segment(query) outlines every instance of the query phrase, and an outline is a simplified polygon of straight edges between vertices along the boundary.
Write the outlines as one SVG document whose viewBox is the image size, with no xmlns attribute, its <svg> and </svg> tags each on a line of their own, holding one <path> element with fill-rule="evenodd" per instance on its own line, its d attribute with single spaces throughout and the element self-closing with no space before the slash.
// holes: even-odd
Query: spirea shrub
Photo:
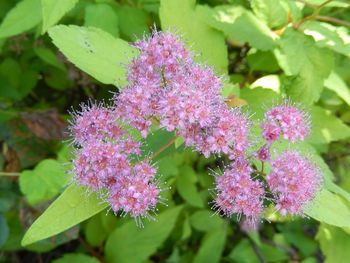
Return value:
<svg viewBox="0 0 350 263">
<path fill-rule="evenodd" d="M 81 111 L 75 113 L 70 127 L 76 151 L 73 170 L 76 183 L 98 193 L 102 199 L 107 201 L 115 213 L 129 214 L 134 218 L 151 218 L 160 198 L 161 187 L 157 183 L 157 168 L 152 162 L 153 155 L 142 157 L 141 143 L 135 140 L 130 131 L 137 130 L 145 139 L 150 133 L 152 126 L 157 126 L 184 139 L 184 144 L 207 157 L 212 156 L 226 156 L 230 163 L 226 164 L 222 174 L 215 173 L 215 195 L 212 207 L 219 214 L 230 217 L 235 215 L 251 224 L 259 221 L 266 206 L 274 204 L 276 210 L 282 215 L 303 215 L 303 208 L 312 201 L 322 184 L 322 176 L 320 170 L 306 157 L 296 151 L 289 150 L 272 159 L 271 147 L 277 140 L 286 140 L 292 143 L 304 140 L 310 132 L 309 116 L 298 106 L 287 100 L 267 111 L 261 124 L 263 144 L 253 155 L 250 150 L 254 144 L 250 134 L 250 119 L 239 107 L 229 107 L 220 93 L 224 82 L 210 67 L 195 62 L 194 57 L 176 35 L 168 32 L 155 32 L 149 37 L 132 44 L 139 50 L 139 54 L 127 67 L 127 76 L 128 84 L 114 97 L 112 106 L 91 103 L 82 107 Z M 262 169 L 257 169 L 256 160 L 261 162 Z M 264 168 L 269 165 L 270 170 L 267 174 Z"/>
</svg>

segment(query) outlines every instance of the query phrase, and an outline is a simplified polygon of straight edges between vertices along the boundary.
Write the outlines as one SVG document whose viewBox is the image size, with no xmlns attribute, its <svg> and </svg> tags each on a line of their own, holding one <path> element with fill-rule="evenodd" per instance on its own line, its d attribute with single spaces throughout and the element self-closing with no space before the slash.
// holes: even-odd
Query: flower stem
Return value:
<svg viewBox="0 0 350 263">
<path fill-rule="evenodd" d="M 299 29 L 302 24 L 310 20 L 316 19 L 321 9 L 329 3 L 333 1 L 334 0 L 328 0 L 317 6 L 311 15 L 307 16 L 302 19 L 296 24 L 294 26 L 295 29 Z"/>
<path fill-rule="evenodd" d="M 20 173 L 10 172 L 0 172 L 0 176 L 8 176 L 13 177 L 20 176 Z"/>
<path fill-rule="evenodd" d="M 167 143 L 161 147 L 155 152 L 150 156 L 149 155 L 148 159 L 152 159 L 159 155 L 161 153 L 169 147 L 176 141 L 177 137 L 175 136 L 170 140 Z"/>
</svg>

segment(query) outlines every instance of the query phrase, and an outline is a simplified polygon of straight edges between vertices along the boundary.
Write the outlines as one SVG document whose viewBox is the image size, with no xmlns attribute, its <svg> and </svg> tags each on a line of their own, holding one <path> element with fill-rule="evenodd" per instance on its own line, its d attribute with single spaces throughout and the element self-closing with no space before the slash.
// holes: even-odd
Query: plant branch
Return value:
<svg viewBox="0 0 350 263">
<path fill-rule="evenodd" d="M 161 147 L 155 152 L 150 156 L 149 155 L 148 159 L 152 159 L 159 155 L 161 153 L 174 143 L 177 138 L 176 136 L 175 136 L 164 145 Z"/>
<path fill-rule="evenodd" d="M 4 176 L 15 177 L 20 176 L 20 173 L 12 172 L 0 172 L 0 176 Z"/>
<path fill-rule="evenodd" d="M 333 1 L 334 0 L 327 0 L 321 4 L 315 7 L 315 8 L 312 14 L 308 16 L 307 16 L 302 19 L 296 24 L 294 26 L 295 29 L 299 29 L 302 24 L 310 20 L 316 19 L 316 18 L 319 14 L 319 13 L 323 7 L 327 5 L 329 3 Z"/>
<path fill-rule="evenodd" d="M 324 16 L 318 15 L 314 17 L 316 18 L 315 19 L 320 21 L 324 21 L 340 25 L 348 27 L 350 27 L 350 22 L 345 21 L 340 19 L 328 16 Z"/>
<path fill-rule="evenodd" d="M 78 239 L 82 245 L 88 252 L 91 255 L 97 259 L 98 259 L 98 261 L 102 263 L 106 263 L 103 257 L 88 244 L 83 238 L 79 236 Z"/>
</svg>

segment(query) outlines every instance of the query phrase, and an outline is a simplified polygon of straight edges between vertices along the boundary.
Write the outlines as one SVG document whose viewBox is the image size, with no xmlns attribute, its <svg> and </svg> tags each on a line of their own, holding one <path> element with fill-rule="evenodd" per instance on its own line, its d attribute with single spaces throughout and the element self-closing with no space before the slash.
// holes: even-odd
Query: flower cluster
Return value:
<svg viewBox="0 0 350 263">
<path fill-rule="evenodd" d="M 233 156 L 243 152 L 248 146 L 248 134 L 249 122 L 247 117 L 238 109 L 231 109 L 225 103 L 221 95 L 222 81 L 211 68 L 195 63 L 183 44 L 171 33 L 154 33 L 150 39 L 140 41 L 135 44 L 141 54 L 131 62 L 127 77 L 129 83 L 115 99 L 116 109 L 120 118 L 127 121 L 135 128 L 141 131 L 142 136 L 146 137 L 152 124 L 152 119 L 157 119 L 161 127 L 169 131 L 176 131 L 176 134 L 183 137 L 187 146 L 192 146 L 207 157 L 211 154 L 216 154 L 224 153 Z"/>
<path fill-rule="evenodd" d="M 262 124 L 263 136 L 266 141 L 270 143 L 275 142 L 281 135 L 285 139 L 291 142 L 295 142 L 299 140 L 303 141 L 308 135 L 310 130 L 309 115 L 307 114 L 296 106 L 287 101 L 286 100 L 283 104 L 272 108 L 272 109 L 265 113 L 265 119 Z"/>
<path fill-rule="evenodd" d="M 216 196 L 213 207 L 222 214 L 229 216 L 236 215 L 244 217 L 245 222 L 252 227 L 257 226 L 266 200 L 266 189 L 273 194 L 277 210 L 284 214 L 302 214 L 303 207 L 314 197 L 322 182 L 319 170 L 307 159 L 296 152 L 287 151 L 275 160 L 271 160 L 270 149 L 273 143 L 282 137 L 291 142 L 305 139 L 309 132 L 309 124 L 308 115 L 288 101 L 267 111 L 261 126 L 265 144 L 252 156 L 248 156 L 250 120 L 238 107 L 232 108 L 227 105 L 221 95 L 222 79 L 216 75 L 213 69 L 195 62 L 192 55 L 175 35 L 167 32 L 163 33 L 154 32 L 149 38 L 138 41 L 134 45 L 139 51 L 139 55 L 128 65 L 127 72 L 128 83 L 113 99 L 113 108 L 102 105 L 91 105 L 83 106 L 81 111 L 76 114 L 72 122 L 71 130 L 77 150 L 74 166 L 75 179 L 80 184 L 100 193 L 110 205 L 114 213 L 120 211 L 124 214 L 130 214 L 133 218 L 149 217 L 149 212 L 154 210 L 159 199 L 160 189 L 155 180 L 157 171 L 149 158 L 141 160 L 141 144 L 135 140 L 124 127 L 133 127 L 146 139 L 153 123 L 158 123 L 160 127 L 183 138 L 186 146 L 191 147 L 208 158 L 211 154 L 226 155 L 231 161 L 221 176 L 215 176 Z M 253 157 L 263 162 L 270 162 L 272 169 L 266 177 L 263 170 L 257 171 L 251 163 Z"/>
<path fill-rule="evenodd" d="M 302 214 L 304 206 L 314 198 L 315 194 L 319 189 L 322 183 L 322 177 L 318 168 L 309 160 L 296 151 L 289 150 L 285 152 L 280 156 L 271 162 L 272 170 L 267 176 L 267 182 L 271 191 L 275 195 L 276 201 L 276 210 L 280 212 L 283 216 L 289 213 L 293 215 Z"/>
<path fill-rule="evenodd" d="M 216 186 L 217 196 L 215 200 L 214 208 L 228 216 L 232 216 L 233 214 L 244 215 L 249 221 L 254 222 L 258 220 L 263 210 L 263 199 L 265 191 L 262 182 L 252 179 L 251 176 L 253 170 L 245 159 L 237 159 L 224 171 L 223 175 L 216 177 Z"/>
<path fill-rule="evenodd" d="M 158 186 L 154 183 L 154 178 L 156 171 L 149 162 L 145 161 L 133 165 L 131 161 L 136 158 L 131 157 L 141 155 L 140 143 L 132 139 L 122 127 L 117 123 L 115 111 L 100 105 L 96 105 L 92 104 L 91 106 L 83 106 L 82 111 L 76 114 L 71 126 L 71 131 L 74 137 L 74 143 L 77 145 L 76 158 L 73 162 L 74 166 L 73 171 L 77 182 L 81 185 L 89 187 L 92 190 L 108 196 L 106 199 L 110 204 L 114 212 L 122 211 L 125 213 L 130 213 L 132 217 L 138 217 L 149 216 L 148 212 L 154 209 L 158 199 L 159 190 Z"/>
</svg>

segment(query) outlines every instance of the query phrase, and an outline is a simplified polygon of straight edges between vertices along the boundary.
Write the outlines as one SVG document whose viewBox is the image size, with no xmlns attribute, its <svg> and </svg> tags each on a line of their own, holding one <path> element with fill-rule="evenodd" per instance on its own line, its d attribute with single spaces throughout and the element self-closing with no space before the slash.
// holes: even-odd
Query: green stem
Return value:
<svg viewBox="0 0 350 263">
<path fill-rule="evenodd" d="M 0 172 L 0 176 L 6 176 L 15 177 L 20 175 L 20 173 L 10 172 Z"/>
<path fill-rule="evenodd" d="M 317 6 L 311 15 L 305 17 L 298 22 L 294 27 L 295 29 L 299 29 L 302 24 L 310 20 L 316 19 L 321 9 L 329 3 L 333 1 L 334 0 L 328 0 Z"/>
<path fill-rule="evenodd" d="M 169 147 L 176 141 L 177 137 L 175 136 L 164 145 L 161 147 L 155 152 L 150 156 L 149 155 L 148 159 L 152 159 L 159 155 L 161 153 Z"/>
</svg>

